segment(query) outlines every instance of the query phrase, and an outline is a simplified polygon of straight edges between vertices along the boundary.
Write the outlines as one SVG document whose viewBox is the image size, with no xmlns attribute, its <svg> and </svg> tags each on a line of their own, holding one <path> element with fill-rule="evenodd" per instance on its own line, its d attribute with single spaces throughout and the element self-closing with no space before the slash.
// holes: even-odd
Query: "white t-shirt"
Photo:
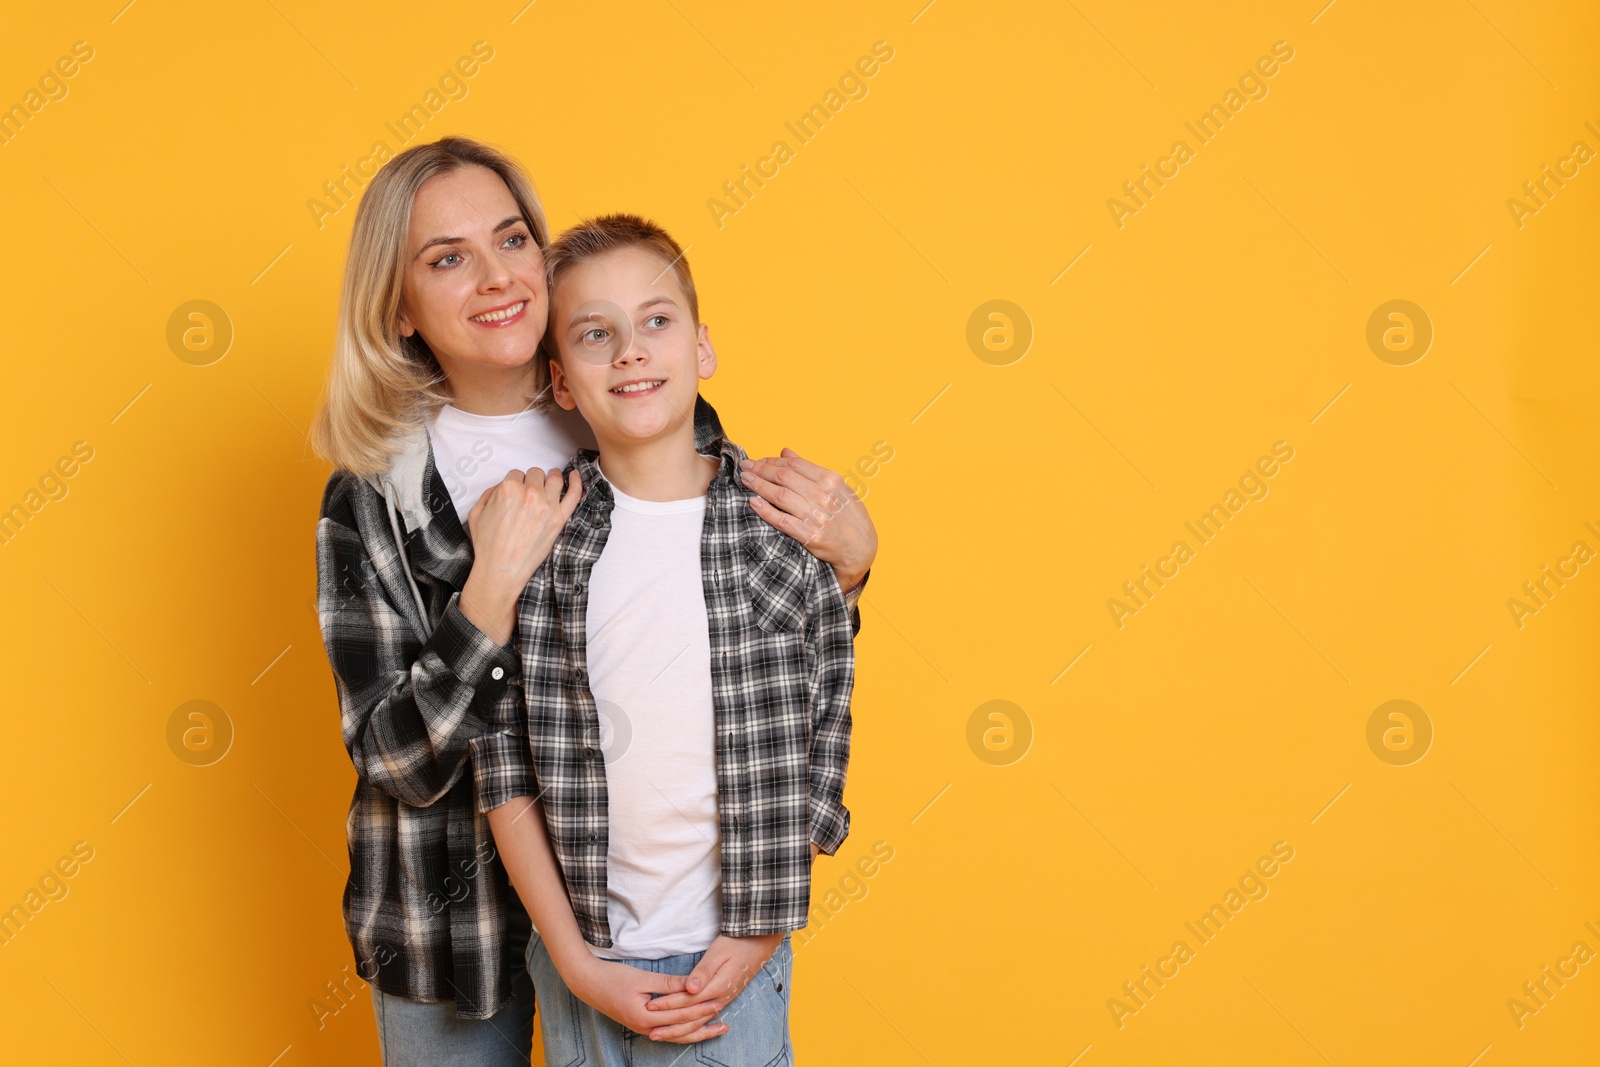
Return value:
<svg viewBox="0 0 1600 1067">
<path fill-rule="evenodd" d="M 609 798 L 607 871 L 609 927 L 614 946 L 594 952 L 609 959 L 653 959 L 705 950 L 717 936 L 720 923 L 720 853 L 709 633 L 701 573 L 701 546 L 706 497 L 658 503 L 634 499 L 611 487 L 616 501 L 606 544 L 591 573 L 586 628 L 590 682 L 600 716 Z"/>
<path fill-rule="evenodd" d="M 596 448 L 592 432 L 579 413 L 554 407 L 547 410 L 531 410 L 509 415 L 487 416 L 469 413 L 449 405 L 442 407 L 427 427 L 436 465 L 463 527 L 471 510 L 488 489 L 505 478 L 510 469 L 562 469 L 580 447 Z"/>
</svg>

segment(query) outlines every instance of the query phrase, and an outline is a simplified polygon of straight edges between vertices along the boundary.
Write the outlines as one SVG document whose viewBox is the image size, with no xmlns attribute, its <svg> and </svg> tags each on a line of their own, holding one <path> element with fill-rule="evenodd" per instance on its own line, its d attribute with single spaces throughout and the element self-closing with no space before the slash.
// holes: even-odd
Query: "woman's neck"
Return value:
<svg viewBox="0 0 1600 1067">
<path fill-rule="evenodd" d="M 486 416 L 518 414 L 530 406 L 533 389 L 533 362 L 515 367 L 486 366 L 441 360 L 450 384 L 452 406 L 467 413 Z"/>
</svg>

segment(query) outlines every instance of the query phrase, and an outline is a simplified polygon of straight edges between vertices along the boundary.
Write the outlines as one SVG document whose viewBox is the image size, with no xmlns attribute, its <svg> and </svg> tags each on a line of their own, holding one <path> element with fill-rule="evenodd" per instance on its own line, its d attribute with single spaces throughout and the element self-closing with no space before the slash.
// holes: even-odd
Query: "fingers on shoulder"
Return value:
<svg viewBox="0 0 1600 1067">
<path fill-rule="evenodd" d="M 795 456 L 791 464 L 801 473 L 831 492 L 839 492 L 847 490 L 848 486 L 843 476 L 832 470 Z"/>
</svg>

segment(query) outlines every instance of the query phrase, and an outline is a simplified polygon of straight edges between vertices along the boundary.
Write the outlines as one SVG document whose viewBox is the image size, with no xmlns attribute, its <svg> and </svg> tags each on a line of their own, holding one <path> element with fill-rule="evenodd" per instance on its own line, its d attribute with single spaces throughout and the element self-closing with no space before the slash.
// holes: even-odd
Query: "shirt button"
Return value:
<svg viewBox="0 0 1600 1067">
<path fill-rule="evenodd" d="M 598 839 L 598 835 L 592 832 L 587 839 L 591 842 L 596 842 Z"/>
<path fill-rule="evenodd" d="M 595 749 L 586 746 L 582 751 L 584 758 L 592 760 L 595 755 Z"/>
<path fill-rule="evenodd" d="M 574 593 L 581 593 L 583 590 L 583 582 L 578 582 L 574 584 L 573 589 Z"/>
<path fill-rule="evenodd" d="M 576 680 L 580 683 L 586 682 L 586 674 L 585 670 L 580 668 L 576 672 Z"/>
<path fill-rule="evenodd" d="M 504 669 L 500 667 L 496 667 L 492 670 L 491 675 L 492 679 L 497 680 L 501 680 L 504 676 Z"/>
</svg>

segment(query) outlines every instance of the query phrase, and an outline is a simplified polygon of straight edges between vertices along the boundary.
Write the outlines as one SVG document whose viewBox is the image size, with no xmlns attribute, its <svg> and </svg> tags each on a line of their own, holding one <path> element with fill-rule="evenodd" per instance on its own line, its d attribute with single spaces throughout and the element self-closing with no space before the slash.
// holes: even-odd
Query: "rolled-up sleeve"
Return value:
<svg viewBox="0 0 1600 1067">
<path fill-rule="evenodd" d="M 478 810 L 485 813 L 519 796 L 536 796 L 536 787 L 528 735 L 521 719 L 525 709 L 521 686 L 511 686 L 500 699 L 490 730 L 471 742 L 471 755 Z M 516 717 L 515 723 L 500 721 Z"/>
<path fill-rule="evenodd" d="M 833 855 L 849 834 L 850 814 L 843 801 L 850 751 L 852 721 L 850 708 L 854 680 L 853 619 L 830 568 L 813 559 L 807 593 L 806 636 L 809 676 L 807 682 L 812 727 L 811 732 L 809 782 L 810 839 L 824 854 Z"/>
<path fill-rule="evenodd" d="M 485 813 L 517 797 L 539 795 L 529 736 L 526 694 L 519 675 L 517 683 L 507 686 L 502 696 L 491 705 L 486 720 L 484 733 L 472 743 L 472 762 L 478 810 Z M 547 560 L 536 571 L 519 597 L 517 626 L 513 641 L 520 643 L 526 636 L 528 626 L 537 626 L 537 619 L 530 619 L 529 612 L 534 606 L 548 603 L 553 594 Z"/>
</svg>

